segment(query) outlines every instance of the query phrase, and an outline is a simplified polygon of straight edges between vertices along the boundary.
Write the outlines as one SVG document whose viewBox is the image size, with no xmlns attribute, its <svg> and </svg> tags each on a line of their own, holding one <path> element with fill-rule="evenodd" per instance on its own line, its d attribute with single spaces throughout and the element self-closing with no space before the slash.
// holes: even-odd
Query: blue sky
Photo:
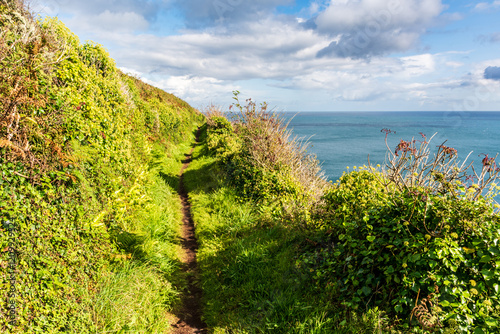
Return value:
<svg viewBox="0 0 500 334">
<path fill-rule="evenodd" d="M 240 90 L 243 96 L 267 102 L 281 111 L 406 111 L 424 110 L 481 111 L 500 111 L 500 1 L 432 0 L 147 0 L 31 0 L 33 9 L 43 15 L 57 16 L 84 41 L 91 40 L 105 46 L 122 70 L 139 76 L 148 82 L 184 99 L 193 106 L 201 109 L 211 104 L 229 107 L 233 90 Z"/>
</svg>

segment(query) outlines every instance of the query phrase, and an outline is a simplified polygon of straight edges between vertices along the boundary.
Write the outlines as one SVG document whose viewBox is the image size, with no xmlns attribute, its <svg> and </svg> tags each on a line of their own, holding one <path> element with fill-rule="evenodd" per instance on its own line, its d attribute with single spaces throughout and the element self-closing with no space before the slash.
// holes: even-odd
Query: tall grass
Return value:
<svg viewBox="0 0 500 334">
<path fill-rule="evenodd" d="M 180 240 L 181 218 L 181 205 L 176 191 L 178 184 L 178 174 L 181 168 L 183 153 L 190 149 L 187 143 L 177 146 L 171 146 L 167 153 L 159 145 L 153 152 L 154 160 L 150 162 L 150 170 L 147 178 L 148 200 L 134 216 L 127 230 L 114 231 L 114 240 L 121 252 L 116 256 L 111 274 L 101 277 L 99 293 L 94 297 L 89 299 L 96 331 L 105 329 L 107 333 L 133 332 L 138 333 L 153 333 L 168 332 L 175 318 L 173 314 L 180 305 L 180 294 L 186 284 L 180 271 L 181 263 L 179 256 L 181 252 Z"/>
<path fill-rule="evenodd" d="M 132 261 L 127 261 L 122 264 L 118 265 L 112 274 L 102 279 L 103 286 L 93 306 L 95 330 L 97 332 L 104 329 L 106 333 L 121 333 L 125 332 L 144 333 L 157 333 L 164 332 L 170 327 L 169 316 L 172 306 L 178 299 L 178 292 L 165 278 L 163 273 L 158 271 L 150 264 L 142 264 Z"/>
</svg>

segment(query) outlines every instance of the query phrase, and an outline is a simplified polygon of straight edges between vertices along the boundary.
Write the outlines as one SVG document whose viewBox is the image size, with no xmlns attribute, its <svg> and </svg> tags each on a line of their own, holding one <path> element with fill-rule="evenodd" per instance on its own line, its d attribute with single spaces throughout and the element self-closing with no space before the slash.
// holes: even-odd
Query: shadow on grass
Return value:
<svg viewBox="0 0 500 334">
<path fill-rule="evenodd" d="M 309 272 L 303 272 L 295 264 L 302 247 L 305 236 L 303 231 L 285 225 L 263 221 L 259 217 L 258 209 L 253 202 L 237 203 L 233 192 L 225 186 L 215 161 L 205 156 L 201 147 L 196 150 L 191 167 L 184 173 L 184 181 L 194 200 L 194 214 L 204 221 L 197 221 L 197 236 L 201 246 L 198 255 L 203 293 L 204 317 L 211 328 L 224 328 L 230 332 L 259 333 L 341 333 L 333 330 L 338 319 L 334 313 L 335 308 L 329 300 L 330 295 L 316 288 Z"/>
<path fill-rule="evenodd" d="M 191 192 L 198 193 L 202 192 L 206 193 L 210 193 L 220 188 L 221 185 L 220 178 L 217 171 L 217 167 L 215 162 L 201 163 L 198 169 L 189 169 L 184 172 L 184 182 L 187 189 Z M 196 158 L 192 158 L 194 164 L 197 159 Z"/>
<path fill-rule="evenodd" d="M 178 189 L 180 180 L 179 176 L 177 175 L 168 174 L 160 171 L 159 174 L 159 175 L 167 185 L 171 187 L 173 189 Z"/>
<path fill-rule="evenodd" d="M 143 250 L 142 246 L 146 239 L 146 237 L 135 233 L 131 233 L 120 228 L 111 228 L 109 232 L 111 240 L 116 244 L 119 249 L 124 251 L 127 254 L 131 254 L 133 260 L 144 261 L 147 254 Z"/>
<path fill-rule="evenodd" d="M 326 301 L 321 308 L 324 297 L 318 295 L 311 283 L 313 282 L 307 274 L 298 270 L 295 265 L 296 256 L 300 242 L 300 236 L 289 229 L 279 226 L 259 226 L 251 223 L 249 226 L 232 229 L 223 227 L 211 232 L 219 239 L 225 240 L 217 246 L 220 250 L 200 259 L 199 264 L 202 271 L 206 316 L 212 325 L 242 330 L 248 333 L 277 332 L 282 333 L 331 333 L 333 318 L 332 309 Z M 230 217 L 224 217 L 228 224 L 232 223 Z M 205 236 L 208 244 L 210 236 Z"/>
</svg>

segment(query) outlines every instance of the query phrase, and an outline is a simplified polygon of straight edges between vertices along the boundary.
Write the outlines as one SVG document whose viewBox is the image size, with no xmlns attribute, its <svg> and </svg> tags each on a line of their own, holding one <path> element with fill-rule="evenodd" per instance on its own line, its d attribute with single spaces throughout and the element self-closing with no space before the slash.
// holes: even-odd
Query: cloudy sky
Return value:
<svg viewBox="0 0 500 334">
<path fill-rule="evenodd" d="M 212 103 L 226 107 L 231 103 L 232 91 L 239 90 L 243 96 L 266 102 L 280 110 L 291 111 L 426 110 L 446 110 L 463 111 L 500 110 L 500 1 L 441 0 L 145 0 L 31 0 L 33 8 L 43 15 L 58 16 L 82 41 L 91 40 L 105 46 L 122 70 L 138 75 L 148 82 L 184 99 L 194 107 L 202 108 Z"/>
</svg>

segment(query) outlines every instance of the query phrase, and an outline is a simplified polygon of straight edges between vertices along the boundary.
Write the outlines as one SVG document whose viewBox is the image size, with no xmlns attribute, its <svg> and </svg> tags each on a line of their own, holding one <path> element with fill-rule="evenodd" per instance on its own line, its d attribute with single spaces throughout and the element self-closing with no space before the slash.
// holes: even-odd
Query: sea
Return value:
<svg viewBox="0 0 500 334">
<path fill-rule="evenodd" d="M 386 134 L 383 129 L 392 130 L 387 136 L 388 148 L 393 152 L 401 139 L 408 141 L 413 139 L 422 140 L 422 132 L 428 139 L 434 135 L 430 143 L 431 153 L 435 152 L 440 144 L 457 149 L 458 155 L 458 160 L 462 162 L 468 157 L 467 162 L 473 161 L 473 165 L 479 172 L 482 167 L 481 161 L 487 155 L 491 158 L 500 152 L 500 112 L 425 112 L 285 112 L 281 114 L 289 123 L 288 128 L 292 130 L 293 134 L 308 141 L 310 146 L 307 152 L 315 155 L 320 162 L 327 179 L 336 182 L 344 172 L 359 166 L 368 165 L 368 160 L 372 166 L 385 164 L 388 151 L 385 141 Z M 500 154 L 497 160 L 500 164 Z"/>
</svg>

